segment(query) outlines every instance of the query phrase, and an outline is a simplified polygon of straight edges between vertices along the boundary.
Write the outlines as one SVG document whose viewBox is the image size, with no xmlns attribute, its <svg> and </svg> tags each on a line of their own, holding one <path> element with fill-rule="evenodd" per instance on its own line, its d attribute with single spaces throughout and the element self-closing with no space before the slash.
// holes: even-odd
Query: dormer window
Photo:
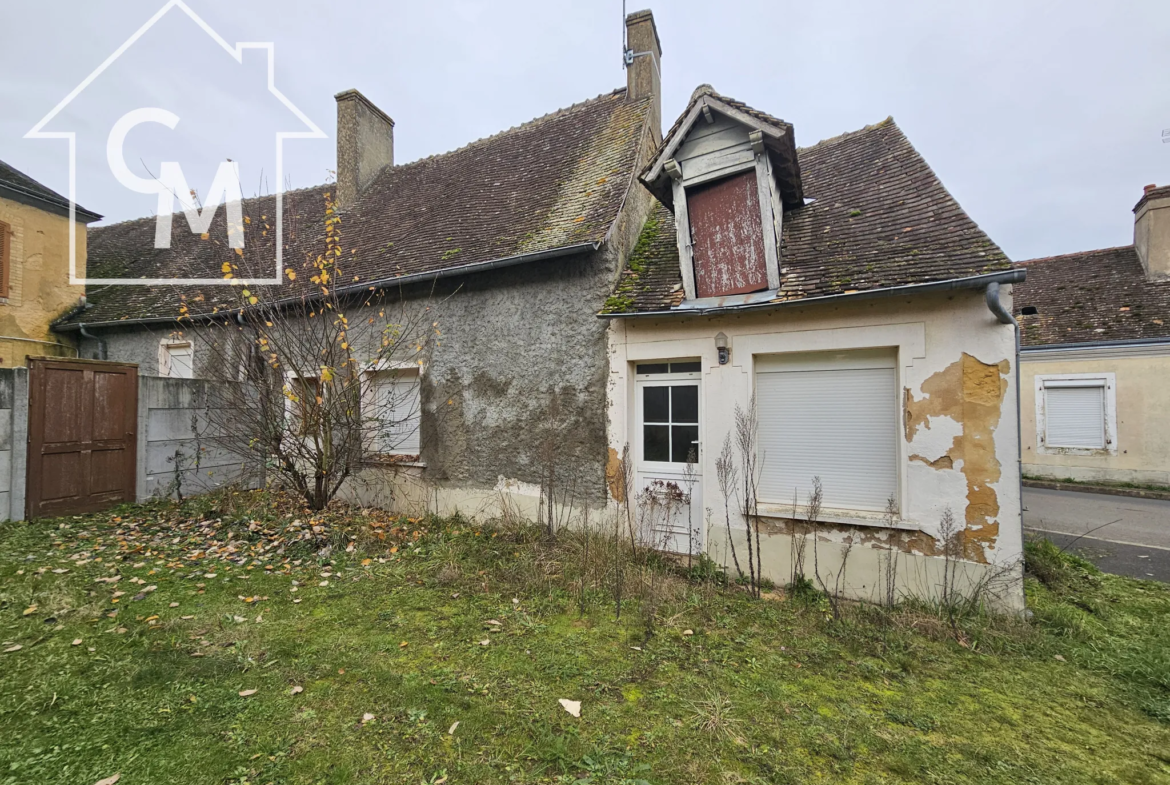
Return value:
<svg viewBox="0 0 1170 785">
<path fill-rule="evenodd" d="M 756 172 L 752 169 L 711 183 L 694 186 L 686 191 L 696 297 L 700 298 L 753 292 L 769 289 L 768 262 L 762 226 Z"/>
<path fill-rule="evenodd" d="M 680 263 L 685 299 L 720 297 L 780 289 L 781 232 L 784 209 L 804 204 L 791 126 L 726 99 L 705 86 L 696 91 L 683 119 L 668 136 L 642 180 L 674 212 L 678 237 Z"/>
</svg>

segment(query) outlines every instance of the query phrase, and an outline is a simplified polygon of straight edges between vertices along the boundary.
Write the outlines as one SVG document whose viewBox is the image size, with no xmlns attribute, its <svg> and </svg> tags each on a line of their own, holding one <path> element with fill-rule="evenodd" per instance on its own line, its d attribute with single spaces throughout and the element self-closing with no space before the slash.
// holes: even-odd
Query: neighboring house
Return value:
<svg viewBox="0 0 1170 785">
<path fill-rule="evenodd" d="M 78 305 L 85 292 L 83 286 L 70 284 L 69 261 L 70 222 L 69 200 L 0 160 L 0 367 L 24 366 L 28 356 L 76 357 L 76 348 L 69 336 L 50 331 L 51 322 Z M 85 277 L 86 225 L 102 217 L 77 205 L 75 236 L 78 263 L 77 278 Z"/>
<path fill-rule="evenodd" d="M 898 589 L 933 596 L 942 584 L 943 520 L 955 520 L 964 581 L 1006 576 L 1008 605 L 1022 605 L 1015 341 L 1007 285 L 1024 277 L 963 212 L 891 120 L 806 148 L 796 148 L 791 125 L 702 87 L 664 140 L 660 130 L 660 43 L 649 11 L 628 16 L 628 86 L 441 155 L 406 164 L 393 162 L 393 121 L 354 90 L 338 95 L 338 183 L 285 195 L 286 260 L 306 252 L 316 233 L 306 230 L 327 191 L 336 191 L 358 297 L 372 287 L 400 289 L 408 299 L 434 298 L 441 339 L 413 381 L 422 403 L 416 461 L 370 467 L 354 495 L 365 501 L 479 514 L 512 504 L 534 512 L 553 432 L 558 476 L 583 505 L 621 503 L 620 456 L 629 448 L 639 499 L 678 487 L 689 502 L 651 532 L 657 545 L 676 552 L 690 547 L 730 564 L 715 462 L 737 409 L 757 405 L 764 573 L 787 583 L 792 520 L 799 519 L 814 476 L 825 488 L 818 557 L 822 569 L 836 572 L 844 540 L 857 539 L 845 591 L 874 598 L 887 556 L 899 556 Z M 91 288 L 87 309 L 59 323 L 62 333 L 86 331 L 81 354 L 138 363 L 142 372 L 214 378 L 223 373 L 221 358 L 207 355 L 176 320 L 181 308 L 196 316 L 238 307 L 238 292 L 112 286 Z M 171 249 L 153 250 L 153 218 L 97 229 L 89 240 L 93 277 L 164 277 L 219 262 L 214 242 L 176 230 Z M 246 214 L 275 210 L 272 199 L 252 200 Z M 743 520 L 734 513 L 732 525 L 744 561 Z"/>
<path fill-rule="evenodd" d="M 1014 302 L 1022 333 L 1022 438 L 1024 474 L 1044 478 L 1170 485 L 1170 336 L 1170 187 L 1148 186 L 1135 207 L 1134 244 L 1021 262 L 1028 281 L 1017 289 Z"/>
</svg>

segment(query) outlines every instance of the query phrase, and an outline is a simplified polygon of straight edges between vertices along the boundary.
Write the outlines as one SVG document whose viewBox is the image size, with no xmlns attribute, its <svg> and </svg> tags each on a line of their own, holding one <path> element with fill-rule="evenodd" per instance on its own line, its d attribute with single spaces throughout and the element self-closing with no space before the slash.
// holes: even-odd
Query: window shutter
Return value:
<svg viewBox="0 0 1170 785">
<path fill-rule="evenodd" d="M 421 405 L 419 376 L 415 373 L 402 373 L 390 371 L 375 375 L 374 389 L 377 412 L 375 416 L 381 418 L 377 440 L 379 452 L 417 455 L 420 450 L 420 435 Z"/>
<path fill-rule="evenodd" d="M 756 173 L 753 169 L 716 182 L 687 189 L 687 208 L 692 238 L 696 293 L 698 297 L 706 297 L 746 293 L 767 289 L 767 269 Z"/>
<path fill-rule="evenodd" d="M 852 510 L 884 511 L 889 497 L 897 497 L 897 404 L 896 373 L 892 356 L 878 357 L 860 351 L 850 356 L 818 359 L 815 355 L 795 356 L 789 360 L 761 364 L 757 379 L 758 434 L 762 473 L 759 494 L 763 501 L 791 505 L 795 491 L 798 504 L 804 506 L 815 476 L 822 481 L 824 507 Z"/>
<path fill-rule="evenodd" d="M 0 298 L 7 298 L 9 295 L 9 282 L 11 262 L 11 227 L 6 223 L 0 221 Z"/>
<path fill-rule="evenodd" d="M 1104 449 L 1106 445 L 1105 428 L 1105 389 L 1104 385 L 1080 386 L 1061 386 L 1045 386 L 1045 446 L 1090 449 Z"/>
<path fill-rule="evenodd" d="M 167 363 L 167 371 L 166 375 L 172 378 L 183 378 L 188 379 L 193 378 L 193 347 L 188 344 L 183 345 L 170 345 L 166 347 Z"/>
</svg>

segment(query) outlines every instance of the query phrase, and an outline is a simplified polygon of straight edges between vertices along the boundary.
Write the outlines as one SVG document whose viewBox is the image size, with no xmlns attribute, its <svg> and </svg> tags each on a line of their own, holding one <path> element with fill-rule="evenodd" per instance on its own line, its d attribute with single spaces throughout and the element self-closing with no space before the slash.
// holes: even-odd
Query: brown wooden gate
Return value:
<svg viewBox="0 0 1170 785">
<path fill-rule="evenodd" d="M 29 358 L 29 448 L 27 470 L 27 517 L 33 518 L 82 513 L 103 509 L 118 503 L 136 500 L 137 408 L 137 366 L 100 361 Z"/>
</svg>

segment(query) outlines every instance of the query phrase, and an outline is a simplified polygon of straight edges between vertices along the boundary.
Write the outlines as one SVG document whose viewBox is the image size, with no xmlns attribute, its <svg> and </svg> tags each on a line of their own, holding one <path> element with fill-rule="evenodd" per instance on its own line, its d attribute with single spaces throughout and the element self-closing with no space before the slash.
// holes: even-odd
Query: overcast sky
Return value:
<svg viewBox="0 0 1170 785">
<path fill-rule="evenodd" d="M 780 2 L 657 0 L 652 5 L 663 46 L 664 124 L 672 123 L 696 85 L 704 83 L 794 124 L 798 144 L 804 145 L 893 116 L 965 209 L 1014 260 L 1132 242 L 1132 208 L 1146 183 L 1170 184 L 1170 146 L 1160 136 L 1170 125 L 1170 3 L 1165 0 L 981 0 L 977 2 Z M 357 87 L 395 120 L 396 160 L 401 163 L 444 151 L 623 85 L 620 1 L 558 2 L 547 0 L 388 2 L 375 0 L 188 2 L 226 41 L 274 41 L 277 87 L 330 137 L 286 143 L 285 182 L 295 188 L 324 182 L 334 165 L 335 92 Z M 129 192 L 114 180 L 106 164 L 105 140 L 113 121 L 129 110 L 149 106 L 165 107 L 182 118 L 173 132 L 157 125 L 132 132 L 125 160 L 142 175 L 164 159 L 180 160 L 190 185 L 204 192 L 224 157 L 240 162 L 246 196 L 273 190 L 274 133 L 304 128 L 265 88 L 266 65 L 255 51 L 238 66 L 178 9 L 173 10 L 61 113 L 47 129 L 78 132 L 78 202 L 114 221 L 154 213 L 154 197 Z M 162 6 L 162 0 L 71 3 L 5 3 L 0 13 L 0 158 L 65 194 L 68 188 L 67 144 L 63 141 L 23 139 L 28 131 Z"/>
</svg>

